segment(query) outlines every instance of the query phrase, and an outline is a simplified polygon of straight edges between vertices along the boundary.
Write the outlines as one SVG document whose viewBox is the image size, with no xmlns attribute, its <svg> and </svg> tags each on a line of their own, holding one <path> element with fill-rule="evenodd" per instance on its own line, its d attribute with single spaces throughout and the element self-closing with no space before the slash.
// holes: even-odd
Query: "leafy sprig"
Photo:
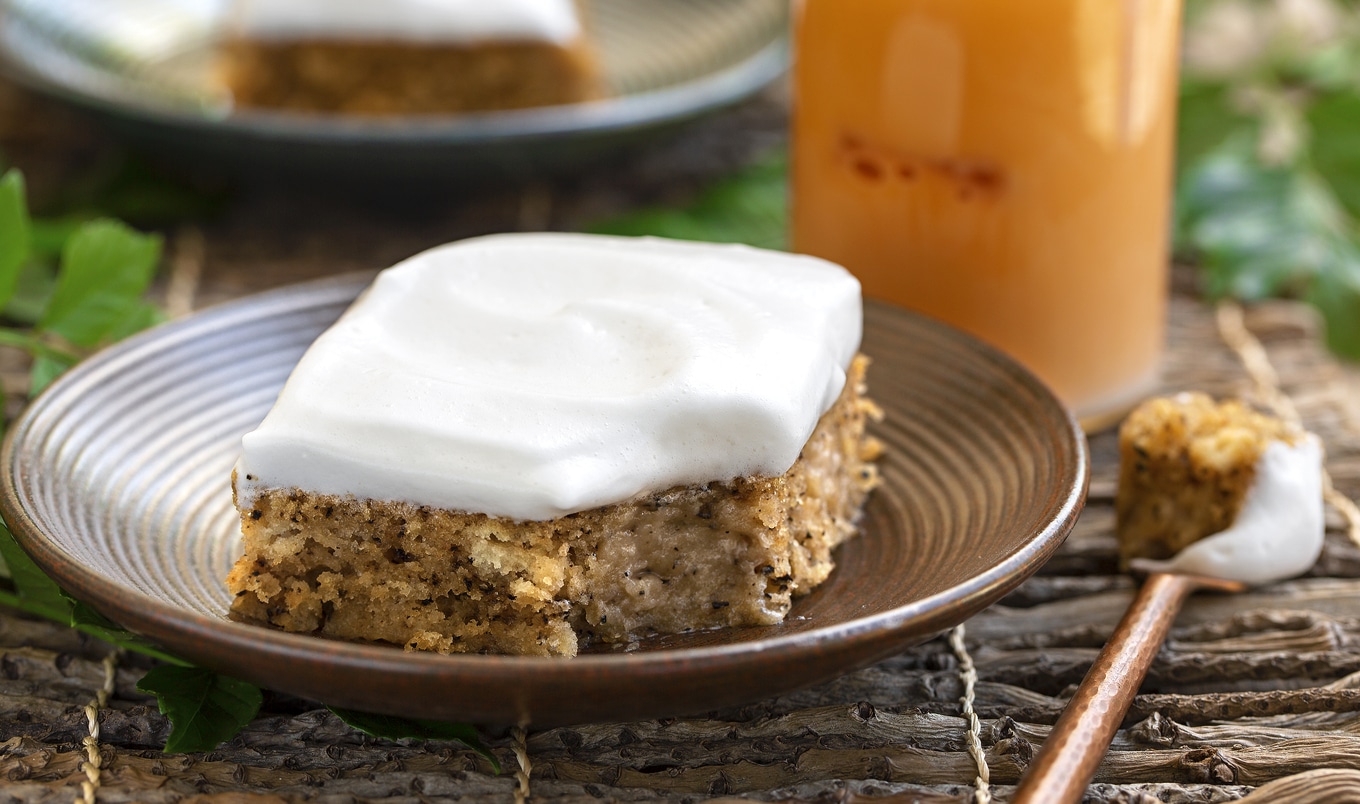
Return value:
<svg viewBox="0 0 1360 804">
<path fill-rule="evenodd" d="M 23 349 L 34 359 L 29 394 L 35 394 L 92 350 L 161 321 L 160 310 L 142 298 L 153 277 L 162 246 L 160 237 L 142 234 L 112 219 L 97 219 L 57 231 L 44 230 L 38 238 L 28 213 L 22 174 L 12 170 L 0 177 L 0 307 L 14 325 L 0 327 L 0 344 Z M 54 262 L 48 250 L 33 248 L 37 244 L 60 253 Z M 19 308 L 10 316 L 12 306 Z"/>
<path fill-rule="evenodd" d="M 126 649 L 176 664 L 187 664 L 182 660 L 165 652 L 155 645 L 117 626 L 85 604 L 74 600 L 45 575 L 20 547 L 8 529 L 0 525 L 0 554 L 3 558 L 11 589 L 0 588 L 0 603 L 39 616 L 67 625 L 81 632 Z"/>
<path fill-rule="evenodd" d="M 370 736 L 385 739 L 413 739 L 457 742 L 475 751 L 489 761 L 496 773 L 500 773 L 501 767 L 498 759 L 480 740 L 479 734 L 475 727 L 467 724 L 417 719 L 409 719 L 333 707 L 327 707 L 329 711 L 351 727 Z"/>
<path fill-rule="evenodd" d="M 149 670 L 137 684 L 137 690 L 156 695 L 160 711 L 173 723 L 164 751 L 168 753 L 177 753 L 210 750 L 235 736 L 253 720 L 263 702 L 262 690 L 246 682 L 192 666 L 163 665 Z"/>
<path fill-rule="evenodd" d="M 1318 309 L 1325 323 L 1328 346 L 1339 355 L 1360 361 L 1360 128 L 1360 13 L 1355 4 L 1320 0 L 1298 3 L 1199 0 L 1191 5 L 1187 34 L 1187 55 L 1181 96 L 1176 241 L 1178 252 L 1202 264 L 1207 295 L 1254 300 L 1277 296 L 1305 299 Z"/>
<path fill-rule="evenodd" d="M 91 351 L 159 322 L 163 317 L 158 308 L 142 299 L 160 259 L 161 241 L 111 219 L 38 221 L 29 216 L 22 175 L 12 170 L 0 176 L 0 345 L 21 348 L 33 358 L 29 392 L 33 395 Z M 264 693 L 252 684 L 199 668 L 111 622 L 93 608 L 70 597 L 31 560 L 5 526 L 0 523 L 0 604 L 55 621 L 111 644 L 166 662 L 152 669 L 139 682 L 138 689 L 156 696 L 160 710 L 172 723 L 166 752 L 208 751 L 234 736 L 257 715 Z M 456 740 L 478 751 L 500 769 L 471 726 L 405 719 L 334 710 L 346 722 L 365 733 L 388 738 Z"/>
<path fill-rule="evenodd" d="M 593 233 L 632 236 L 652 235 L 677 239 L 740 243 L 773 249 L 787 249 L 787 154 L 778 149 L 730 177 L 715 184 L 691 203 L 681 208 L 660 207 L 634 212 L 597 224 L 590 229 Z"/>
<path fill-rule="evenodd" d="M 29 394 L 35 394 L 89 352 L 158 322 L 163 317 L 157 308 L 142 299 L 160 259 L 161 241 L 155 236 L 142 234 L 114 220 L 98 219 L 73 225 L 42 226 L 29 217 L 22 178 L 16 170 L 0 176 L 0 310 L 4 310 L 4 325 L 0 325 L 0 345 L 21 348 L 32 357 Z M 59 622 L 104 641 L 169 663 L 152 671 L 156 678 L 176 678 L 186 674 L 206 674 L 215 680 L 205 682 L 212 691 L 232 690 L 242 702 L 256 701 L 247 716 L 244 702 L 230 709 L 206 707 L 185 687 L 165 686 L 166 694 L 157 696 L 174 725 L 168 750 L 206 750 L 216 746 L 222 737 L 234 734 L 258 709 L 259 689 L 203 671 L 115 624 L 90 607 L 70 597 L 31 560 L 6 527 L 0 526 L 0 557 L 9 583 L 0 589 L 0 603 Z M 230 711 L 234 719 L 221 718 L 221 711 Z"/>
</svg>

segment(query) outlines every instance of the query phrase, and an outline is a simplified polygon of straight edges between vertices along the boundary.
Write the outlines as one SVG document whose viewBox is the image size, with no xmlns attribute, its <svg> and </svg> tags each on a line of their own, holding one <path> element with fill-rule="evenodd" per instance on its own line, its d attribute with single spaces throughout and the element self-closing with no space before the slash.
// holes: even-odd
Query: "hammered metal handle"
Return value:
<svg viewBox="0 0 1360 804">
<path fill-rule="evenodd" d="M 1148 577 L 1058 721 L 1012 798 L 1012 804 L 1073 804 L 1081 801 L 1089 782 L 1094 775 L 1186 597 L 1195 589 L 1209 588 L 1227 592 L 1243 591 L 1243 584 L 1204 577 L 1155 573 Z"/>
</svg>

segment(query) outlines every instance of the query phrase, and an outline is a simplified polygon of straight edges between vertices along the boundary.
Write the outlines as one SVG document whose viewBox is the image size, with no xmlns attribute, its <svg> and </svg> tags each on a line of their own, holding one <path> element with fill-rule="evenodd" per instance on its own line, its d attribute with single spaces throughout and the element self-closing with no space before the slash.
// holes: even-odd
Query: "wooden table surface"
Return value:
<svg viewBox="0 0 1360 804">
<path fill-rule="evenodd" d="M 1236 800 L 1285 801 L 1358 800 L 1360 788 L 1360 548 L 1346 537 L 1344 520 L 1330 509 L 1326 551 L 1309 576 L 1235 597 L 1196 597 L 1186 607 L 1088 794 L 1091 801 L 1215 802 Z M 533 800 L 649 800 L 969 801 L 976 767 L 967 753 L 958 660 L 943 637 L 814 689 L 696 718 L 552 729 L 527 734 Z M 776 92 L 615 165 L 545 184 L 440 194 L 417 205 L 291 188 L 257 188 L 235 191 L 211 215 L 170 225 L 167 266 L 157 292 L 175 313 L 272 286 L 336 272 L 381 267 L 435 243 L 489 231 L 576 228 L 640 205 L 673 204 L 783 140 L 785 105 Z M 313 702 L 271 696 L 261 717 L 241 736 L 211 754 L 161 755 L 168 724 L 134 685 L 147 665 L 135 657 L 119 663 L 114 694 L 100 715 L 102 771 L 98 800 L 109 802 L 413 802 L 515 799 L 513 737 L 496 733 L 487 738 L 507 772 L 497 777 L 486 761 L 454 744 L 383 741 L 357 734 Z M 1039 575 L 967 625 L 966 645 L 981 677 L 975 699 L 995 797 L 1004 800 L 1130 599 L 1132 582 L 1117 572 L 1112 503 L 1117 457 L 1112 433 L 1091 439 L 1094 469 L 1089 506 L 1062 551 Z M 82 708 L 102 683 L 107 647 L 63 628 L 0 609 L 0 801 L 67 802 L 80 793 L 81 741 L 89 731 Z M 1244 318 L 1309 427 L 1323 436 L 1335 485 L 1353 498 L 1360 494 L 1360 417 L 1350 375 L 1319 346 L 1316 319 L 1302 306 L 1274 302 L 1248 310 Z M 38 208 L 54 206 L 122 158 L 120 149 L 78 118 L 0 82 L 0 160 L 26 170 Z M 1165 387 L 1251 397 L 1255 387 L 1240 355 L 1227 345 L 1214 310 L 1195 298 L 1187 272 L 1176 273 Z"/>
</svg>

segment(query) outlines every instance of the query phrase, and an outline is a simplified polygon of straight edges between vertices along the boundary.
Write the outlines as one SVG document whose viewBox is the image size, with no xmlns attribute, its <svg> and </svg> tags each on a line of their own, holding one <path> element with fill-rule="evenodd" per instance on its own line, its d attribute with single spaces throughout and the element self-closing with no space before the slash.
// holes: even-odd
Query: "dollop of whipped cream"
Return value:
<svg viewBox="0 0 1360 804">
<path fill-rule="evenodd" d="M 524 234 L 481 237 L 438 247 L 388 269 L 303 356 L 262 425 L 245 436 L 237 471 L 237 495 L 248 502 L 262 488 L 298 488 L 317 493 L 399 501 L 523 520 L 549 519 L 681 485 L 783 473 L 791 467 L 820 418 L 839 396 L 862 335 L 860 284 L 841 267 L 816 258 L 733 245 L 566 234 Z"/>
<path fill-rule="evenodd" d="M 1280 440 L 1269 443 L 1257 461 L 1255 478 L 1231 527 L 1193 543 L 1168 560 L 1133 559 L 1131 566 L 1141 570 L 1203 575 L 1260 586 L 1300 575 L 1312 567 L 1321 553 L 1325 532 L 1322 487 L 1322 451 L 1319 439 L 1308 433 L 1292 445 Z"/>
<path fill-rule="evenodd" d="M 238 0 L 231 12 L 228 25 L 235 35 L 261 39 L 336 39 L 472 43 L 486 41 L 544 41 L 562 44 L 580 37 L 582 25 L 573 0 Z"/>
</svg>

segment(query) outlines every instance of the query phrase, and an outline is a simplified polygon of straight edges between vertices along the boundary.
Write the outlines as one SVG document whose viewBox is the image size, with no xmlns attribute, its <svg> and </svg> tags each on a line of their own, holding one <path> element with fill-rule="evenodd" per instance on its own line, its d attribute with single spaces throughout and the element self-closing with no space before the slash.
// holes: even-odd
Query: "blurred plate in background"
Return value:
<svg viewBox="0 0 1360 804">
<path fill-rule="evenodd" d="M 229 95 L 215 78 L 214 53 L 229 0 L 0 0 L 0 59 L 11 76 L 28 86 L 94 113 L 120 135 L 168 160 L 235 173 L 383 180 L 524 177 L 583 166 L 754 94 L 786 70 L 788 8 L 785 0 L 584 0 L 611 94 L 604 100 L 564 106 L 447 116 L 365 118 L 232 109 Z"/>
</svg>

